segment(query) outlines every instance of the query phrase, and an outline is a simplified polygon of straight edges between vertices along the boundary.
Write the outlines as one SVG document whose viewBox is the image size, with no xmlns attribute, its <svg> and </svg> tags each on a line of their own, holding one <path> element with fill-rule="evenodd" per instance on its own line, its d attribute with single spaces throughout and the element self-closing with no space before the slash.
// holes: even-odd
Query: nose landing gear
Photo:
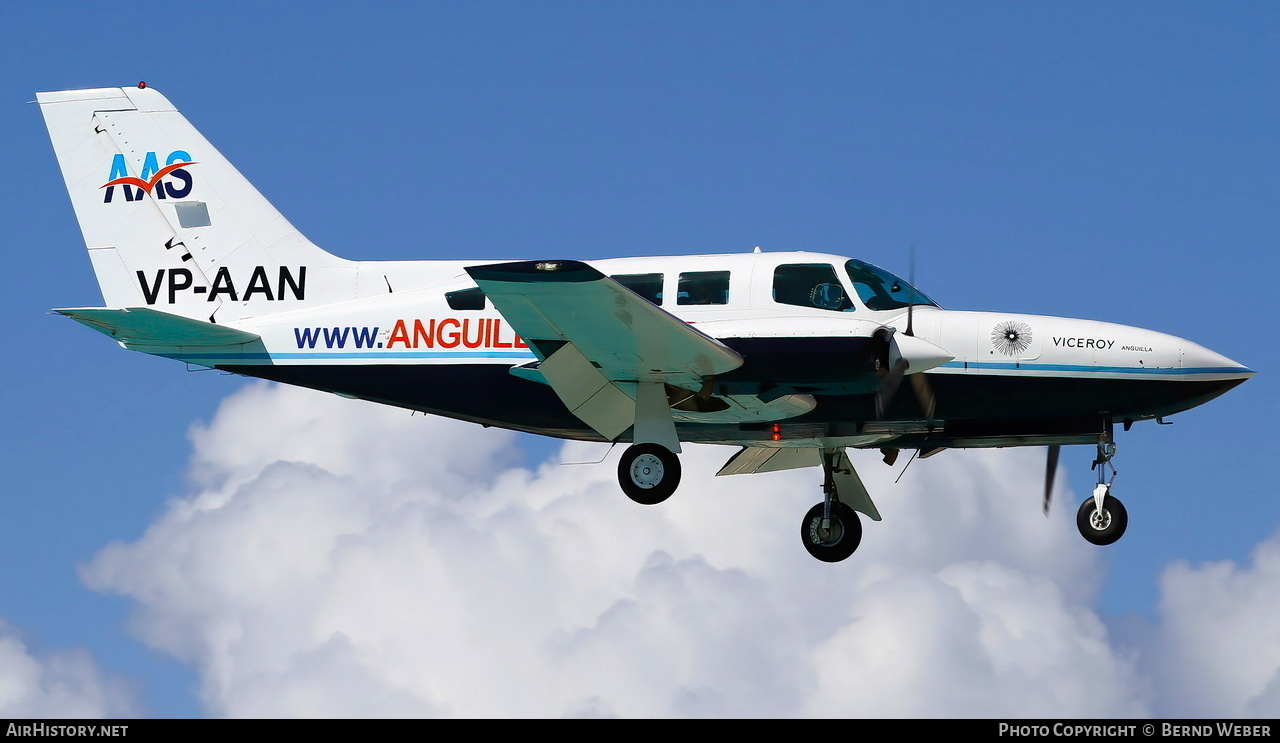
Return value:
<svg viewBox="0 0 1280 743">
<path fill-rule="evenodd" d="M 1077 526 L 1082 536 L 1092 544 L 1105 546 L 1118 541 L 1123 535 L 1127 527 L 1127 513 L 1122 503 L 1110 494 L 1112 483 L 1118 473 L 1110 462 L 1116 451 L 1116 446 L 1108 435 L 1098 442 L 1098 455 L 1093 464 L 1098 480 L 1092 496 L 1082 503 L 1077 513 Z M 1112 471 L 1109 479 L 1105 474 L 1108 468 Z"/>
</svg>

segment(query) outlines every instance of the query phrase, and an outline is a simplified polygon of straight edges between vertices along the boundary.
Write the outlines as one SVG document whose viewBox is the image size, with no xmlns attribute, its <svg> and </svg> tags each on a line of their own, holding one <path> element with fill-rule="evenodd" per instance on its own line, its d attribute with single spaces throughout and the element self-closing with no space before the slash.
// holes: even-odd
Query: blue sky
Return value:
<svg viewBox="0 0 1280 743">
<path fill-rule="evenodd" d="M 1080 604 L 1100 619 L 1114 648 L 1138 646 L 1167 622 L 1176 567 L 1216 563 L 1258 580 L 1263 595 L 1280 591 L 1250 560 L 1280 525 L 1269 424 L 1277 419 L 1274 332 L 1280 100 L 1275 94 L 1280 10 L 1268 3 L 530 3 L 377 3 L 134 4 L 121 8 L 73 3 L 10 3 L 0 9 L 0 118 L 11 176 L 2 183 L 8 268 L 0 305 L 11 326 L 4 374 L 4 484 L 0 501 L 0 616 L 37 662 L 79 652 L 105 685 L 128 692 L 116 713 L 189 716 L 244 713 L 234 689 L 211 692 L 211 650 L 189 655 L 155 631 L 181 622 L 136 591 L 146 581 L 107 570 L 103 551 L 111 542 L 133 545 L 211 487 L 193 480 L 192 465 L 222 451 L 192 440 L 192 426 L 287 425 L 287 421 L 214 416 L 225 399 L 259 400 L 246 380 L 130 353 L 47 309 L 98 304 L 99 295 L 34 98 L 35 91 L 148 83 L 165 93 L 314 243 L 351 259 L 597 257 L 800 249 L 858 256 L 902 273 L 914 244 L 919 285 L 944 306 L 1097 318 L 1165 331 L 1199 342 L 1261 372 L 1238 390 L 1163 427 L 1144 423 L 1119 439 L 1117 492 L 1129 507 L 1130 532 L 1114 547 L 1088 553 L 1089 576 L 1043 572 L 1069 596 L 1092 579 L 1097 589 Z M 528 473 L 559 447 L 531 437 L 496 438 L 489 470 Z M 800 493 L 760 512 L 793 553 L 795 524 L 818 488 L 800 476 Z M 999 504 L 1039 517 L 1038 459 L 1009 459 L 1026 477 Z M 1090 449 L 1064 451 L 1063 469 L 1080 498 L 1091 488 Z M 903 499 L 949 497 L 925 472 L 939 457 L 906 474 Z M 873 525 L 882 544 L 935 538 L 910 529 L 930 522 Z M 973 525 L 936 541 L 977 544 L 1003 537 Z M 501 714 L 454 700 L 427 713 Z M 672 554 L 678 565 L 709 558 L 695 542 Z M 1134 709 L 1151 715 L 1169 709 L 1172 693 Z M 1030 570 L 1016 550 L 996 561 L 1011 570 Z M 860 573 L 825 575 L 833 586 L 854 586 Z M 587 713 L 547 703 L 524 714 Z M 1273 630 L 1259 640 L 1263 657 L 1279 643 Z M 622 714 L 683 714 L 658 705 Z M 270 398 L 286 418 L 295 398 Z M 623 561 L 618 579 L 644 571 Z M 1076 496 L 1055 505 L 1073 514 Z"/>
</svg>

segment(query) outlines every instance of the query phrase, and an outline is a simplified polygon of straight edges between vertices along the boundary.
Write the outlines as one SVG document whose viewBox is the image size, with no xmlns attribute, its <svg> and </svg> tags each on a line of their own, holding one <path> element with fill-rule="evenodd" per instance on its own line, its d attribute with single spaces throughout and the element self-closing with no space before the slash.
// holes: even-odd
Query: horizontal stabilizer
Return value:
<svg viewBox="0 0 1280 743">
<path fill-rule="evenodd" d="M 54 310 L 119 341 L 127 346 L 223 346 L 249 343 L 261 339 L 256 334 L 220 325 L 147 308 L 73 308 Z"/>
</svg>

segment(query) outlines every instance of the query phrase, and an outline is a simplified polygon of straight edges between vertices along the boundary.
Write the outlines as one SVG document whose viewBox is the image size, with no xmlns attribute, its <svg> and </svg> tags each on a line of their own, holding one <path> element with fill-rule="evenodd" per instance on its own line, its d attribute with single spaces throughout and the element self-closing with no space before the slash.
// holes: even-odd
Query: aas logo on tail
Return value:
<svg viewBox="0 0 1280 743">
<path fill-rule="evenodd" d="M 100 187 L 106 189 L 104 203 L 112 203 L 116 185 L 122 187 L 125 200 L 130 202 L 143 198 L 144 193 L 152 194 L 159 199 L 171 198 L 178 199 L 188 196 L 193 188 L 193 180 L 186 168 L 196 164 L 187 151 L 175 150 L 165 158 L 165 165 L 161 167 L 155 152 L 148 151 L 145 155 L 139 176 L 129 176 L 126 160 L 123 154 L 116 154 L 113 159 L 107 183 Z"/>
</svg>

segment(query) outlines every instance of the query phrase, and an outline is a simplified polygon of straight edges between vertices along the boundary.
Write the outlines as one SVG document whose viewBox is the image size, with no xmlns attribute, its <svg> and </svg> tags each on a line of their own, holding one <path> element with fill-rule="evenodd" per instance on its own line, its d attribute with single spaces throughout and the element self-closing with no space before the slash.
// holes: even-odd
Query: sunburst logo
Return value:
<svg viewBox="0 0 1280 743">
<path fill-rule="evenodd" d="M 993 328 L 990 335 L 993 346 L 1004 355 L 1014 356 L 1023 352 L 1032 344 L 1032 329 L 1028 324 L 1011 320 L 999 323 Z"/>
</svg>

